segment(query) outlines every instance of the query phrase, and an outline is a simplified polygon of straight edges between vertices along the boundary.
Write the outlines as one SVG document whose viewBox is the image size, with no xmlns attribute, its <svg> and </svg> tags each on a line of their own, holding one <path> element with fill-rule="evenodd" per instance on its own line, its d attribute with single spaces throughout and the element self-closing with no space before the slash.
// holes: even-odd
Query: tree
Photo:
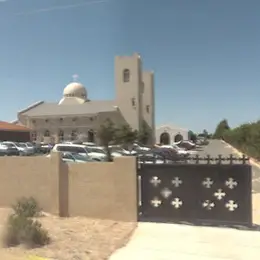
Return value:
<svg viewBox="0 0 260 260">
<path fill-rule="evenodd" d="M 205 128 L 203 131 L 203 136 L 204 138 L 208 138 L 208 134 L 209 135 L 207 130 Z"/>
<path fill-rule="evenodd" d="M 129 125 L 125 124 L 116 129 L 115 138 L 117 143 L 123 144 L 124 146 L 129 147 L 129 145 L 132 145 L 134 141 L 136 141 L 138 136 L 138 132 L 137 131 L 132 129 Z"/>
<path fill-rule="evenodd" d="M 220 139 L 224 138 L 225 132 L 230 129 L 229 124 L 228 126 L 228 122 L 225 118 L 224 120 L 220 121 L 216 128 L 214 135 L 215 140 L 216 139 Z"/>
<path fill-rule="evenodd" d="M 197 136 L 193 131 L 189 130 L 188 135 L 189 140 L 190 140 L 195 143 L 196 143 L 197 139 Z"/>
<path fill-rule="evenodd" d="M 243 124 L 232 129 L 229 129 L 225 131 L 223 136 L 224 140 L 240 151 L 256 159 L 260 160 L 260 121 L 256 121 L 258 122 L 252 122 Z"/>
<path fill-rule="evenodd" d="M 137 138 L 139 142 L 145 145 L 147 145 L 149 141 L 150 139 L 151 141 L 151 136 L 152 132 L 150 128 L 147 124 L 147 123 L 143 121 L 139 132 L 138 131 L 138 135 Z"/>
<path fill-rule="evenodd" d="M 101 146 L 102 144 L 105 148 L 107 155 L 108 161 L 112 161 L 111 152 L 110 154 L 109 146 L 115 139 L 116 129 L 114 123 L 109 119 L 107 119 L 100 127 L 97 133 L 98 136 L 100 140 Z"/>
</svg>

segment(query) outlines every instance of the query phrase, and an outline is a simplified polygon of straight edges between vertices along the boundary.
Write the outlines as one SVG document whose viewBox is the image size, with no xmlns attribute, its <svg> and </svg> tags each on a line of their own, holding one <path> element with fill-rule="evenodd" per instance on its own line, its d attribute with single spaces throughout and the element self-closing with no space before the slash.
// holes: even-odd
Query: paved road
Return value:
<svg viewBox="0 0 260 260">
<path fill-rule="evenodd" d="M 203 156 L 207 155 L 208 154 L 213 157 L 218 157 L 218 155 L 223 155 L 221 156 L 226 157 L 230 156 L 230 154 L 234 155 L 234 157 L 238 157 L 238 155 L 234 153 L 234 151 L 229 147 L 225 144 L 223 143 L 219 140 L 211 140 L 209 145 L 204 147 L 203 150 L 199 151 L 198 153 Z"/>
<path fill-rule="evenodd" d="M 202 156 L 206 156 L 208 154 L 212 157 L 218 157 L 219 154 L 223 155 L 223 157 L 227 157 L 231 155 L 230 154 L 234 155 L 234 157 L 239 157 L 239 155 L 235 153 L 233 149 L 229 146 L 225 144 L 218 140 L 211 140 L 209 145 L 205 147 L 200 151 L 198 151 L 198 154 Z M 260 193 L 260 167 L 256 167 L 255 165 L 252 165 L 252 169 L 253 185 L 253 192 L 256 193 Z"/>
</svg>

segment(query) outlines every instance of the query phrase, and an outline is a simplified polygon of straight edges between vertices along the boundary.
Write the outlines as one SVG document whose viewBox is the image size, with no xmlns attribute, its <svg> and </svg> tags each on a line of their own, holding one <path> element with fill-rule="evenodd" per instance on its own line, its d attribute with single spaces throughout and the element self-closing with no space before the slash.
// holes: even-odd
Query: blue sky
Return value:
<svg viewBox="0 0 260 260">
<path fill-rule="evenodd" d="M 58 101 L 61 97 L 64 86 L 72 80 L 72 75 L 76 73 L 87 89 L 91 99 L 112 99 L 114 95 L 114 71 L 113 64 L 115 55 L 124 55 L 139 52 L 143 59 L 145 69 L 155 70 L 156 112 L 156 125 L 170 123 L 197 131 L 205 129 L 212 131 L 221 119 L 227 118 L 232 126 L 248 121 L 259 119 L 260 107 L 260 14 L 260 0 L 254 0 L 110 0 L 98 2 L 93 0 L 7 0 L 0 2 L 0 82 L 1 86 L 0 119 L 8 121 L 15 119 L 17 111 L 39 100 Z M 54 8 L 60 5 L 64 8 Z"/>
</svg>

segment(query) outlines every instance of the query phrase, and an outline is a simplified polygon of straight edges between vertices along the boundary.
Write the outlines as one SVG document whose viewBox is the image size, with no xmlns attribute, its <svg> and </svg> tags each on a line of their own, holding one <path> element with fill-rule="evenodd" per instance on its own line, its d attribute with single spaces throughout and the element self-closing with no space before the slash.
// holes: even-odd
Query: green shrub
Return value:
<svg viewBox="0 0 260 260">
<path fill-rule="evenodd" d="M 260 121 L 255 122 L 247 123 L 246 123 L 239 126 L 235 128 L 227 130 L 224 134 L 223 136 L 225 141 L 232 145 L 234 147 L 241 151 L 249 156 L 259 160 L 260 158 Z"/>
<path fill-rule="evenodd" d="M 28 198 L 22 197 L 24 198 L 19 199 L 16 204 L 12 207 L 15 213 L 16 214 L 20 216 L 29 217 L 37 217 L 40 215 L 41 211 L 40 207 L 38 205 L 37 201 L 33 198 L 32 197 Z"/>
<path fill-rule="evenodd" d="M 22 244 L 26 245 L 28 247 L 33 247 L 42 246 L 47 244 L 50 242 L 50 238 L 48 234 L 47 230 L 44 229 L 39 221 L 28 218 L 27 218 L 23 215 L 18 215 L 14 214 L 9 216 L 7 223 L 6 231 L 3 237 L 3 241 L 4 245 L 8 247 L 15 246 Z"/>
</svg>

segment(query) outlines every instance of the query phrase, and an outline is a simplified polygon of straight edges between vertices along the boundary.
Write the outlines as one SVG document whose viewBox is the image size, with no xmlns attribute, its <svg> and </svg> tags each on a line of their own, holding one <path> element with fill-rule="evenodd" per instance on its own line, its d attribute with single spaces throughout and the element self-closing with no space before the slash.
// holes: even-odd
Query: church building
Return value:
<svg viewBox="0 0 260 260">
<path fill-rule="evenodd" d="M 151 130 L 152 136 L 150 141 L 152 144 L 155 140 L 155 111 L 154 88 L 154 76 L 153 72 L 147 71 L 143 71 L 141 57 L 136 53 L 131 56 L 116 56 L 114 65 L 115 89 L 116 94 L 114 100 L 92 100 L 83 84 L 77 82 L 73 82 L 69 84 L 64 88 L 61 100 L 55 103 L 40 101 L 18 112 L 18 117 L 17 124 L 21 124 L 32 129 L 32 137 L 33 141 L 43 142 L 47 143 L 52 142 L 59 142 L 67 140 L 85 139 L 90 142 L 98 142 L 97 132 L 100 126 L 108 119 L 112 120 L 117 126 L 127 124 L 134 129 L 139 130 L 144 121 Z"/>
</svg>

